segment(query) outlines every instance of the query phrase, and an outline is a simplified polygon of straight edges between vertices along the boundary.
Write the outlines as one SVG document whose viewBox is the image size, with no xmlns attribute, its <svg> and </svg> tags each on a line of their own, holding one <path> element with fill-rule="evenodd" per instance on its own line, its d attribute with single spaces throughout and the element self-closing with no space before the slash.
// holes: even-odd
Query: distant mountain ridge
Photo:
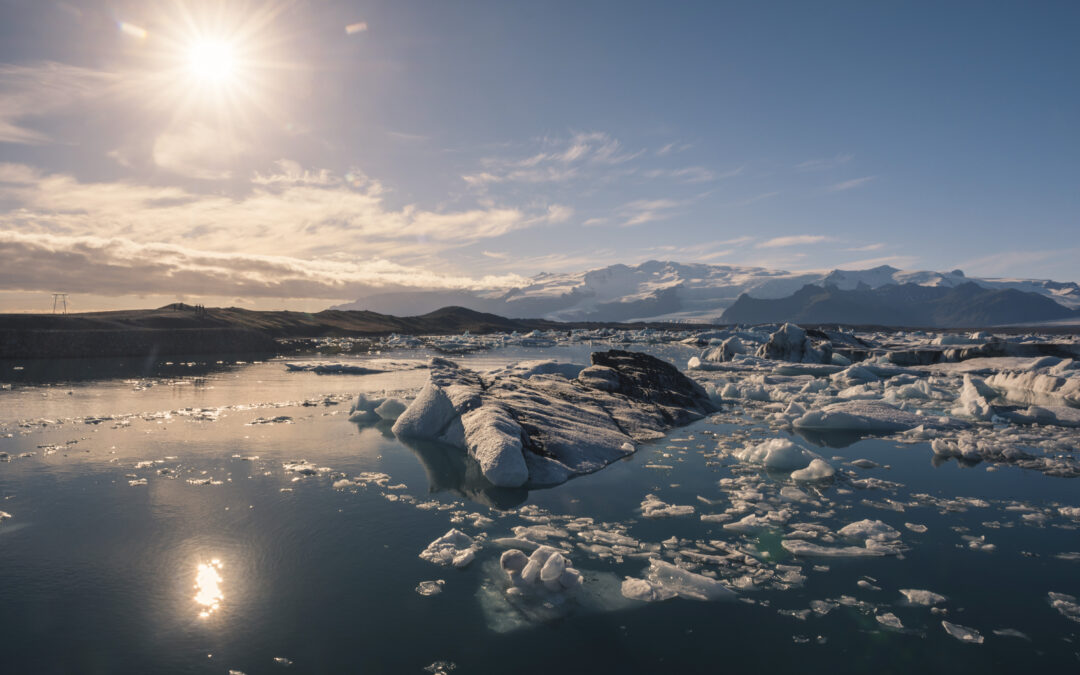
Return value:
<svg viewBox="0 0 1080 675">
<path fill-rule="evenodd" d="M 833 285 L 818 286 L 807 285 L 789 297 L 774 299 L 757 299 L 745 294 L 724 312 L 720 322 L 753 324 L 789 321 L 804 324 L 837 324 L 948 328 L 965 327 L 982 327 L 1025 324 L 1074 318 L 1080 321 L 1080 310 L 1070 309 L 1042 295 L 1009 288 L 999 289 L 985 288 L 972 281 L 955 287 L 923 286 L 914 283 L 892 284 L 874 288 L 864 285 L 853 290 L 845 290 Z"/>
<path fill-rule="evenodd" d="M 1013 290 L 1037 295 L 1065 308 L 1080 308 L 1080 287 L 1077 283 L 1026 279 L 986 279 L 965 276 L 963 272 L 905 271 L 887 265 L 864 270 L 834 270 L 827 272 L 789 272 L 757 267 L 647 261 L 634 266 L 619 264 L 583 272 L 537 275 L 522 287 L 482 291 L 462 290 L 414 290 L 376 291 L 352 303 L 337 306 L 333 309 L 364 310 L 387 314 L 420 315 L 448 305 L 514 318 L 543 318 L 562 321 L 697 321 L 714 322 L 745 293 L 754 299 L 782 299 L 794 294 L 807 285 L 852 290 L 911 285 L 929 288 L 955 288 L 968 284 L 988 290 Z"/>
</svg>

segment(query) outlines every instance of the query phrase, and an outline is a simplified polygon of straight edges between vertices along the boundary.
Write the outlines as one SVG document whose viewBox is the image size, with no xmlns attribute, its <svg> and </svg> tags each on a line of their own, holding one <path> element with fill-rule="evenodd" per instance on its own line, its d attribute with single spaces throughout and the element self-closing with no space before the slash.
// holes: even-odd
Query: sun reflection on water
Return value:
<svg viewBox="0 0 1080 675">
<path fill-rule="evenodd" d="M 224 597 L 221 586 L 223 580 L 219 572 L 223 568 L 220 560 L 214 559 L 207 563 L 200 563 L 197 568 L 195 584 L 196 594 L 193 599 L 203 607 L 198 615 L 204 619 L 218 609 Z"/>
</svg>

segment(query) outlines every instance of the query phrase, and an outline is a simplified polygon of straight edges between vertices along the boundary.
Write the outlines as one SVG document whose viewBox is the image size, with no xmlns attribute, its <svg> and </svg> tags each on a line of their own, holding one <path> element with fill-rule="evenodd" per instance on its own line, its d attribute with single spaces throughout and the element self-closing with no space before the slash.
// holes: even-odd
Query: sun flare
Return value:
<svg viewBox="0 0 1080 675">
<path fill-rule="evenodd" d="M 237 60 L 236 49 L 234 45 L 224 40 L 214 39 L 197 40 L 188 47 L 186 57 L 187 68 L 190 75 L 199 81 L 217 85 L 224 85 L 235 79 L 237 75 Z"/>
</svg>

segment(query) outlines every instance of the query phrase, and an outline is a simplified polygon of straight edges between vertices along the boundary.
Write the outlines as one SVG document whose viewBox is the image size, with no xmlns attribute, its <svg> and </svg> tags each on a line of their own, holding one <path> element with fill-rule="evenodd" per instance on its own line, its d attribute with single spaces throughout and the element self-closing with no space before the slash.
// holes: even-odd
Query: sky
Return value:
<svg viewBox="0 0 1080 675">
<path fill-rule="evenodd" d="M 172 302 L 313 311 L 383 289 L 512 287 L 541 272 L 565 272 L 654 259 L 798 270 L 890 266 L 1080 282 L 1080 2 L 956 2 L 536 2 L 411 0 L 216 2 L 0 0 L 0 311 L 50 311 L 53 292 L 67 292 L 72 311 L 160 306 Z"/>
</svg>

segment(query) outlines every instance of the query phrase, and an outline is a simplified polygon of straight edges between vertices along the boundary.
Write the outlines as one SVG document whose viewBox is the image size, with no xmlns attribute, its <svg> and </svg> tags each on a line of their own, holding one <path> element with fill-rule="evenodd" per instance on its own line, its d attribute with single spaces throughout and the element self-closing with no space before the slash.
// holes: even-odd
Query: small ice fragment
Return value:
<svg viewBox="0 0 1080 675">
<path fill-rule="evenodd" d="M 857 459 L 851 462 L 852 465 L 863 469 L 869 469 L 876 468 L 880 466 L 879 464 L 871 460 L 867 459 Z"/>
<path fill-rule="evenodd" d="M 1030 637 L 1024 633 L 1018 630 L 1010 628 L 1005 628 L 1001 629 L 993 629 L 993 634 L 1004 637 L 1011 637 L 1023 639 L 1028 641 L 1032 641 Z"/>
<path fill-rule="evenodd" d="M 960 641 L 975 644 L 983 644 L 984 638 L 977 630 L 957 624 L 952 623 L 946 620 L 942 620 L 942 626 L 949 635 Z"/>
<path fill-rule="evenodd" d="M 1078 604 L 1077 598 L 1071 595 L 1055 592 L 1049 592 L 1047 595 L 1049 604 L 1065 617 L 1073 621 L 1080 623 L 1080 604 Z"/>
<path fill-rule="evenodd" d="M 791 479 L 798 481 L 815 481 L 830 478 L 835 474 L 835 470 L 824 460 L 818 458 L 811 461 L 807 467 L 791 473 Z"/>
<path fill-rule="evenodd" d="M 928 529 L 926 525 L 922 524 L 911 523 L 905 522 L 904 527 L 913 532 L 920 533 L 925 533 Z"/>
<path fill-rule="evenodd" d="M 424 668 L 425 671 L 434 675 L 447 675 L 447 673 L 456 669 L 456 664 L 452 662 L 439 660 L 441 661 L 436 661 Z"/>
<path fill-rule="evenodd" d="M 429 597 L 441 593 L 446 580 L 438 579 L 436 580 L 430 580 L 422 581 L 416 586 L 415 591 L 422 596 Z"/>
<path fill-rule="evenodd" d="M 274 657 L 273 660 L 276 664 L 286 667 L 293 665 L 293 663 L 290 659 L 283 657 Z"/>
</svg>

